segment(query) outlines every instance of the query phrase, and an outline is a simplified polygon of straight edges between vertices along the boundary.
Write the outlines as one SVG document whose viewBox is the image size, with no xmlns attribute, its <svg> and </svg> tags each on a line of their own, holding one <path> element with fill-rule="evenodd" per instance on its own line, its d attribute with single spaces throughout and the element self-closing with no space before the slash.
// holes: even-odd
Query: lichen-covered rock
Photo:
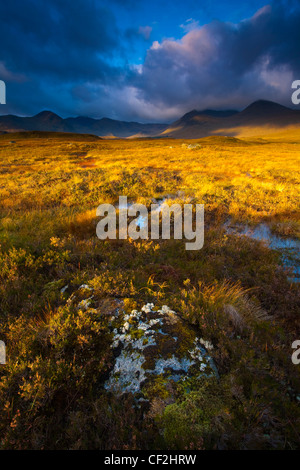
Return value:
<svg viewBox="0 0 300 470">
<path fill-rule="evenodd" d="M 167 306 L 157 309 L 151 304 L 145 304 L 140 311 L 134 310 L 128 315 L 119 310 L 117 314 L 111 318 L 111 326 L 113 333 L 113 338 L 111 346 L 115 355 L 115 363 L 104 386 L 107 390 L 116 394 L 133 393 L 138 401 L 144 401 L 163 400 L 165 404 L 173 403 L 176 387 L 181 386 L 187 390 L 199 379 L 205 376 L 217 375 L 217 371 L 211 358 L 203 346 L 204 341 L 198 338 L 195 330 Z"/>
<path fill-rule="evenodd" d="M 115 395 L 133 394 L 137 404 L 148 403 L 152 411 L 157 410 L 162 411 L 167 404 L 175 403 L 178 393 L 197 389 L 200 380 L 204 378 L 218 375 L 215 365 L 208 352 L 213 349 L 213 345 L 197 336 L 196 330 L 175 312 L 165 305 L 160 308 L 155 308 L 154 304 L 147 303 L 139 310 L 134 310 L 126 314 L 123 301 L 112 298 L 104 298 L 91 286 L 84 284 L 70 296 L 67 302 L 68 307 L 72 305 L 76 310 L 99 317 L 99 312 L 103 323 L 110 332 L 111 340 L 112 365 L 108 376 L 104 384 L 104 388 Z"/>
</svg>

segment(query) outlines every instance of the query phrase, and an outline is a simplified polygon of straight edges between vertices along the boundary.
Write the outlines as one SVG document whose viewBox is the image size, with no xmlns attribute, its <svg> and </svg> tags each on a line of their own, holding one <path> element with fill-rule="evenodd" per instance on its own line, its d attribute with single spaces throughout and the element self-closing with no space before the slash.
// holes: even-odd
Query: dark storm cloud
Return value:
<svg viewBox="0 0 300 470">
<path fill-rule="evenodd" d="M 106 9 L 98 6 L 93 0 L 71 0 L 44 2 L 37 0 L 16 0 L 12 2 L 0 2 L 0 27 L 1 59 L 11 71 L 20 70 L 24 73 L 57 78 L 64 80 L 104 78 L 108 68 L 105 64 L 105 58 L 118 45 L 118 33 L 113 15 Z"/>
<path fill-rule="evenodd" d="M 117 27 L 115 18 L 105 2 L 96 2 L 92 0 L 54 0 L 43 2 L 36 0 L 16 0 L 12 2 L 0 2 L 0 72 L 7 82 L 7 105 L 0 108 L 2 113 L 11 112 L 23 114 L 32 114 L 46 108 L 64 114 L 77 114 L 77 103 L 73 101 L 73 88 L 83 84 L 87 84 L 87 94 L 89 83 L 99 83 L 103 86 L 107 83 L 117 82 L 124 72 L 114 61 L 115 52 L 120 50 L 120 33 Z M 111 0 L 110 4 L 119 0 Z"/>
<path fill-rule="evenodd" d="M 158 109 L 177 109 L 183 111 L 196 107 L 217 106 L 229 107 L 246 105 L 252 100 L 261 98 L 279 100 L 291 106 L 291 83 L 293 79 L 300 78 L 300 8 L 299 1 L 289 0 L 285 1 L 275 1 L 261 9 L 251 18 L 236 25 L 216 21 L 187 33 L 181 40 L 166 40 L 161 43 L 154 43 L 148 53 L 142 68 L 132 79 L 139 91 L 138 96 L 145 101 L 156 105 Z"/>
</svg>

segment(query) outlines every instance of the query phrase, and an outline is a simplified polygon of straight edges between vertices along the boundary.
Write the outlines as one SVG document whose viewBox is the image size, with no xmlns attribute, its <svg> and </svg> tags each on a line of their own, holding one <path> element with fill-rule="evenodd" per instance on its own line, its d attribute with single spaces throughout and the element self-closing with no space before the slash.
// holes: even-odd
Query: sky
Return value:
<svg viewBox="0 0 300 470">
<path fill-rule="evenodd" d="M 6 82 L 6 105 L 0 105 L 0 114 L 34 115 L 43 110 L 50 110 L 63 117 L 83 115 L 97 118 L 106 117 L 128 121 L 151 122 L 169 122 L 194 109 L 242 109 L 257 99 L 269 99 L 291 107 L 291 85 L 294 80 L 300 80 L 300 0 L 213 0 L 35 0 L 0 0 L 0 79 Z"/>
</svg>

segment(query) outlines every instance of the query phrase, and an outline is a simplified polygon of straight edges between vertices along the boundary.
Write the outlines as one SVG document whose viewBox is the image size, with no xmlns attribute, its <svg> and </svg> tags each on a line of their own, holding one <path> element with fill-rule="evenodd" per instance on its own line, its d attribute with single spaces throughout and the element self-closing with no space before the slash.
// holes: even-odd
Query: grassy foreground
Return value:
<svg viewBox="0 0 300 470">
<path fill-rule="evenodd" d="M 252 224 L 264 221 L 279 235 L 300 238 L 299 177 L 300 142 L 288 132 L 272 140 L 272 136 L 239 139 L 222 137 L 211 137 L 197 141 L 163 140 L 100 140 L 82 136 L 0 136 L 0 339 L 6 342 L 8 363 L 0 368 L 0 447 L 7 449 L 94 449 L 295 449 L 300 445 L 300 367 L 291 362 L 291 343 L 300 337 L 300 305 L 299 286 L 289 283 L 278 254 L 259 242 L 226 233 L 222 225 L 228 218 Z M 103 390 L 103 382 L 112 363 L 109 334 L 105 328 L 101 313 L 105 313 L 106 301 L 113 298 L 122 299 L 127 310 L 149 302 L 168 305 L 197 327 L 201 336 L 214 345 L 212 353 L 220 374 L 220 380 L 208 379 L 190 394 L 179 394 L 177 401 L 156 415 L 153 410 L 143 417 L 128 395 L 117 399 Z M 160 198 L 168 194 L 176 195 L 176 202 L 205 203 L 205 245 L 201 251 L 185 251 L 184 241 L 101 241 L 96 238 L 96 207 L 103 202 L 116 203 L 120 194 L 149 205 L 152 198 Z M 103 312 L 79 314 L 65 302 L 82 283 L 90 283 L 103 301 Z"/>
</svg>

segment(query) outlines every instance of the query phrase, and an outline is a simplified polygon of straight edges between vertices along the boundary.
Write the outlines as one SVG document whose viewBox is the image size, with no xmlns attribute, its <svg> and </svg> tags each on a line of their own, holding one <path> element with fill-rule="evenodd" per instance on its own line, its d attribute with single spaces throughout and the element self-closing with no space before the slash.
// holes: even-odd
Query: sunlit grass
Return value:
<svg viewBox="0 0 300 470">
<path fill-rule="evenodd" d="M 226 216 L 232 216 L 237 219 L 256 222 L 265 219 L 280 222 L 290 222 L 294 228 L 293 235 L 299 236 L 299 166 L 300 144 L 292 141 L 236 141 L 234 145 L 226 142 L 226 138 L 214 140 L 210 138 L 199 140 L 200 148 L 193 150 L 188 149 L 184 141 L 173 140 L 129 141 L 100 141 L 96 143 L 73 142 L 65 145 L 60 141 L 42 142 L 37 139 L 29 141 L 19 140 L 14 145 L 2 140 L 0 151 L 2 165 L 0 177 L 0 209 L 3 216 L 15 211 L 38 210 L 60 207 L 73 207 L 78 211 L 91 209 L 103 202 L 113 202 L 122 193 L 134 199 L 157 197 L 180 190 L 206 204 L 206 211 L 215 211 Z"/>
</svg>

